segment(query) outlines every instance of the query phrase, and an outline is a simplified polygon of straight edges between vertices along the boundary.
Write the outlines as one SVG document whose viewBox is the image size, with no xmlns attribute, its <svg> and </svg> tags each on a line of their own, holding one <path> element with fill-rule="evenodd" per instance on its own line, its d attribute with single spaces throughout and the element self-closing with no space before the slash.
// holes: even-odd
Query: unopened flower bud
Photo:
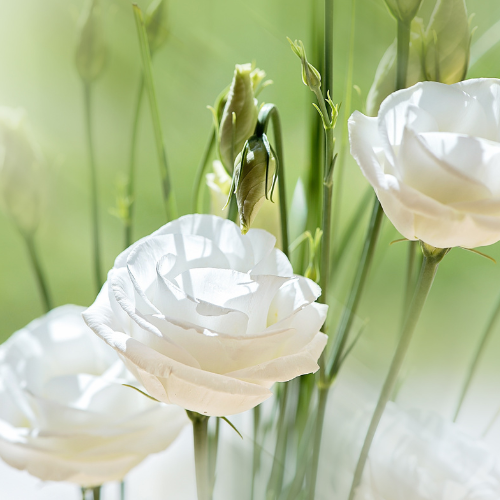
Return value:
<svg viewBox="0 0 500 500">
<path fill-rule="evenodd" d="M 438 0 L 432 15 L 426 32 L 425 49 L 425 74 L 427 80 L 436 81 L 449 84 L 455 83 L 464 79 L 467 72 L 469 61 L 471 35 L 466 6 L 464 0 Z"/>
<path fill-rule="evenodd" d="M 231 187 L 231 177 L 226 170 L 220 161 L 216 160 L 213 163 L 213 172 L 206 174 L 206 183 L 210 193 L 210 211 L 211 215 L 224 216 L 222 211 L 226 203 Z"/>
<path fill-rule="evenodd" d="M 252 77 L 253 69 L 251 64 L 246 64 L 242 65 L 236 65 L 234 75 L 222 116 L 219 129 L 219 146 L 220 156 L 223 164 L 228 171 L 232 173 L 234 159 L 241 150 L 248 138 L 252 136 L 257 122 L 258 111 L 256 99 L 254 97 L 253 79 Z"/>
<path fill-rule="evenodd" d="M 266 136 L 252 136 L 248 141 L 243 150 L 237 158 L 235 170 L 236 187 L 235 191 L 237 204 L 240 217 L 240 224 L 241 232 L 244 234 L 249 230 L 261 206 L 267 198 L 271 197 L 276 180 L 276 161 Z"/>
<path fill-rule="evenodd" d="M 34 233 L 38 226 L 40 218 L 41 200 L 41 184 L 40 171 L 42 163 L 42 156 L 38 148 L 29 135 L 24 124 L 24 114 L 22 110 L 0 107 L 0 195 L 2 206 L 23 234 L 30 235 Z"/>
<path fill-rule="evenodd" d="M 305 49 L 302 41 L 298 40 L 292 42 L 288 37 L 288 40 L 294 53 L 301 59 L 302 69 L 302 80 L 304 84 L 310 88 L 314 93 L 320 90 L 321 84 L 321 76 L 319 72 L 313 65 L 308 62 Z"/>
<path fill-rule="evenodd" d="M 381 59 L 376 72 L 374 81 L 368 93 L 366 105 L 366 112 L 368 116 L 377 116 L 380 105 L 384 99 L 396 90 L 396 73 L 397 45 L 395 40 L 389 47 Z M 408 66 L 406 80 L 406 86 L 409 87 L 420 81 L 425 80 L 425 77 L 422 60 L 423 42 L 423 28 L 421 19 L 415 18 L 411 25 L 410 44 Z"/>
<path fill-rule="evenodd" d="M 79 74 L 84 82 L 89 83 L 93 81 L 101 75 L 105 66 L 107 54 L 106 45 L 104 41 L 104 34 L 101 22 L 100 9 L 98 4 L 98 0 L 88 0 L 82 13 L 79 24 L 77 45 L 75 59 L 76 66 Z"/>
<path fill-rule="evenodd" d="M 168 36 L 168 32 L 166 20 L 166 0 L 153 0 L 146 11 L 145 23 L 149 46 L 151 53 L 153 53 L 164 44 Z"/>
<path fill-rule="evenodd" d="M 391 13 L 397 20 L 401 21 L 406 24 L 410 23 L 415 17 L 420 7 L 422 0 L 385 0 L 386 4 L 389 9 Z"/>
</svg>

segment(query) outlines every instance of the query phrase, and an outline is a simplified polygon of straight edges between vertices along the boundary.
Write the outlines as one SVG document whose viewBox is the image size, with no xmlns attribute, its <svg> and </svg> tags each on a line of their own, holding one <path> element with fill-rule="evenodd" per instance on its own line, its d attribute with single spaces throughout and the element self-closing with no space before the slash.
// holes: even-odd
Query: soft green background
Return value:
<svg viewBox="0 0 500 500">
<path fill-rule="evenodd" d="M 307 123 L 313 95 L 301 84 L 299 63 L 289 48 L 286 36 L 310 41 L 310 1 L 270 0 L 169 0 L 170 38 L 167 45 L 155 56 L 154 67 L 168 156 L 181 215 L 190 211 L 193 176 L 208 135 L 211 119 L 206 107 L 231 80 L 234 64 L 255 61 L 275 82 L 261 97 L 277 104 L 281 111 L 284 128 L 289 194 L 305 168 L 307 156 Z M 66 303 L 89 305 L 95 297 L 92 281 L 87 154 L 83 134 L 82 87 L 73 64 L 77 19 L 82 6 L 81 0 L 0 0 L 0 104 L 25 108 L 47 158 L 45 210 L 37 241 L 57 306 Z M 500 266 L 458 249 L 451 252 L 442 265 L 409 356 L 403 399 L 410 400 L 418 394 L 423 403 L 443 408 L 456 398 L 460 376 L 500 291 Z M 127 168 L 132 111 L 140 64 L 131 4 L 124 0 L 103 0 L 103 12 L 110 57 L 106 72 L 94 87 L 95 105 L 94 129 L 100 185 L 105 268 L 109 268 L 122 247 L 122 223 L 108 212 L 115 202 L 117 185 Z M 399 236 L 386 220 L 369 284 L 358 315 L 369 320 L 365 334 L 355 352 L 377 374 L 386 363 L 397 335 L 403 287 L 406 244 L 388 245 Z M 0 214 L 0 340 L 43 313 L 23 243 L 10 221 Z M 395 24 L 381 0 L 357 0 L 354 81 L 366 96 L 380 57 L 394 38 Z M 147 234 L 164 223 L 155 151 L 148 109 L 144 110 L 140 135 L 136 238 Z M 334 101 L 343 101 L 347 62 L 351 0 L 335 0 Z M 469 12 L 476 14 L 471 25 L 479 26 L 473 40 L 478 40 L 500 17 L 500 3 L 496 0 L 467 0 Z M 354 162 L 349 158 L 342 197 L 342 215 L 350 213 L 367 185 Z M 471 70 L 468 77 L 500 76 L 500 44 L 489 51 Z M 351 279 L 366 220 L 361 221 L 356 243 L 351 246 L 352 260 L 345 262 L 338 278 Z M 500 349 L 500 334 L 488 349 L 484 367 L 494 367 Z M 345 300 L 343 280 L 335 284 L 339 301 Z M 500 259 L 499 244 L 485 249 L 488 254 Z M 487 378 L 493 388 L 500 380 L 500 376 Z M 426 388 L 431 379 L 435 396 L 430 396 Z M 431 0 L 424 0 L 423 13 L 428 12 Z M 360 107 L 361 101 L 355 96 L 353 106 Z"/>
</svg>

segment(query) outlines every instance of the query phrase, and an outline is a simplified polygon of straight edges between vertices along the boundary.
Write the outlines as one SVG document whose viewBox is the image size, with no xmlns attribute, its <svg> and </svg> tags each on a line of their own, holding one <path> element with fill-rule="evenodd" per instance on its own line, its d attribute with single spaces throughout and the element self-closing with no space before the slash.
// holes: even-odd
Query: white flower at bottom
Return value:
<svg viewBox="0 0 500 500">
<path fill-rule="evenodd" d="M 387 408 L 371 449 L 369 459 L 365 469 L 362 483 L 357 491 L 356 500 L 498 500 L 500 496 L 500 462 L 493 452 L 481 441 L 473 438 L 462 432 L 458 426 L 436 414 L 416 411 L 404 412 L 391 402 Z"/>
<path fill-rule="evenodd" d="M 294 275 L 290 262 L 282 252 L 274 247 L 276 238 L 265 231 L 253 229 L 243 236 L 234 222 L 214 216 L 194 214 L 182 217 L 167 224 L 151 235 L 140 240 L 118 256 L 105 284 L 95 302 L 84 314 L 87 324 L 104 340 L 119 352 L 127 366 L 155 398 L 206 415 L 221 416 L 244 412 L 272 396 L 270 388 L 275 382 L 284 382 L 303 374 L 318 371 L 317 361 L 326 344 L 327 337 L 319 331 L 326 317 L 327 306 L 315 302 L 321 292 L 319 286 L 309 279 Z"/>
<path fill-rule="evenodd" d="M 129 470 L 150 454 L 161 451 L 170 445 L 187 421 L 184 411 L 177 407 L 169 407 L 152 401 L 130 388 L 124 387 L 123 382 L 134 385 L 134 381 L 114 351 L 99 340 L 81 319 L 82 307 L 68 305 L 57 308 L 18 331 L 0 347 L 0 457 L 11 466 L 28 472 L 44 480 L 69 481 L 85 486 L 95 486 L 110 481 L 121 480 Z"/>
</svg>

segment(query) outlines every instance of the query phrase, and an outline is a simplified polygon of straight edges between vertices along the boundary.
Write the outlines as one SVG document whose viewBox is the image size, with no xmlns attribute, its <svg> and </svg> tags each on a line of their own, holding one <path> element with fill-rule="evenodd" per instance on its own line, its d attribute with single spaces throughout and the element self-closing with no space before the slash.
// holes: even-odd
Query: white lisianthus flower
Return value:
<svg viewBox="0 0 500 500">
<path fill-rule="evenodd" d="M 444 248 L 459 246 L 469 248 L 495 243 L 500 237 L 500 79 L 474 79 L 451 85 L 429 82 L 419 83 L 410 88 L 395 92 L 382 102 L 377 118 L 370 118 L 356 111 L 349 120 L 351 151 L 365 176 L 374 188 L 386 214 L 401 234 L 411 240 L 419 239 L 435 247 Z"/>
<path fill-rule="evenodd" d="M 462 432 L 456 424 L 445 420 L 436 414 L 417 411 L 405 412 L 397 408 L 396 404 L 390 403 L 387 408 L 373 444 L 361 484 L 357 491 L 356 500 L 495 500 L 500 499 L 500 462 L 493 452 L 481 441 L 473 438 Z"/>
<path fill-rule="evenodd" d="M 82 486 L 97 486 L 109 481 L 121 480 L 130 470 L 150 454 L 161 451 L 172 443 L 188 420 L 181 408 L 156 403 L 123 384 L 135 384 L 132 377 L 114 351 L 97 339 L 81 318 L 83 307 L 67 305 L 57 308 L 18 331 L 0 347 L 0 457 L 10 465 L 45 480 L 74 482 Z"/>
<path fill-rule="evenodd" d="M 167 224 L 151 235 L 137 242 L 118 256 L 105 284 L 95 302 L 84 314 L 85 321 L 98 335 L 119 352 L 126 365 L 156 399 L 207 415 L 220 416 L 242 412 L 257 405 L 271 396 L 270 387 L 276 382 L 283 382 L 318 369 L 317 361 L 326 344 L 326 336 L 319 332 L 327 314 L 327 306 L 315 302 L 322 291 L 315 283 L 301 276 L 294 276 L 291 264 L 282 252 L 274 247 L 276 238 L 265 231 L 253 229 L 241 236 L 238 226 L 232 222 L 215 216 L 194 214 L 182 217 Z"/>
</svg>

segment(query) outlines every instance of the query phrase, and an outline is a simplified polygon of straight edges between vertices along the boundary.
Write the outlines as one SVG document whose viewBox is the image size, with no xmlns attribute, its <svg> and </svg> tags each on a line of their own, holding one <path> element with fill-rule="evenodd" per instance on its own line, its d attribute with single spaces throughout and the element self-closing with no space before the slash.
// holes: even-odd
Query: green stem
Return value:
<svg viewBox="0 0 500 500">
<path fill-rule="evenodd" d="M 343 311 L 335 336 L 327 372 L 327 378 L 330 384 L 338 374 L 352 323 L 358 308 L 375 250 L 382 220 L 383 211 L 378 199 L 375 199 L 369 224 L 360 260 L 347 303 Z"/>
<path fill-rule="evenodd" d="M 325 0 L 324 35 L 324 68 L 323 91 L 323 96 L 325 100 L 330 95 L 332 95 L 333 87 L 333 20 L 334 0 Z"/>
<path fill-rule="evenodd" d="M 211 487 L 213 483 L 210 478 L 209 471 L 209 459 L 208 436 L 208 423 L 209 417 L 193 412 L 186 410 L 188 417 L 192 420 L 193 429 L 195 464 L 196 474 L 197 492 L 198 500 L 211 500 Z"/>
<path fill-rule="evenodd" d="M 449 249 L 438 249 L 422 243 L 422 250 L 425 255 L 416 289 L 399 342 L 381 392 L 367 432 L 355 471 L 350 493 L 349 500 L 353 500 L 356 489 L 360 484 L 364 468 L 373 439 L 387 403 L 393 390 L 423 308 L 433 283 L 439 264 Z"/>
<path fill-rule="evenodd" d="M 261 418 L 260 411 L 260 405 L 254 407 L 253 412 L 254 421 L 253 422 L 253 455 L 252 472 L 251 495 L 251 500 L 254 500 L 255 494 L 255 487 L 256 477 L 260 468 L 261 448 L 258 443 L 259 435 L 260 422 Z"/>
<path fill-rule="evenodd" d="M 287 426 L 285 422 L 289 388 L 289 383 L 284 383 L 280 401 L 279 416 L 276 428 L 277 428 L 277 435 L 275 451 L 271 473 L 267 488 L 266 500 L 273 500 L 279 496 L 283 484 L 284 468 L 284 464 L 286 452 L 287 438 Z"/>
<path fill-rule="evenodd" d="M 315 500 L 315 494 L 319 461 L 320 449 L 321 447 L 322 433 L 325 413 L 329 387 L 327 386 L 321 385 L 318 390 L 318 404 L 316 416 L 315 430 L 311 471 L 311 479 L 308 500 Z"/>
<path fill-rule="evenodd" d="M 359 226 L 360 221 L 368 207 L 373 194 L 373 189 L 369 186 L 368 186 L 356 209 L 346 226 L 346 228 L 341 240 L 337 247 L 337 249 L 330 273 L 330 280 L 337 270 L 335 268 L 341 261 L 344 255 L 345 251 L 351 240 L 356 230 Z"/>
<path fill-rule="evenodd" d="M 285 168 L 281 122 L 277 107 L 273 104 L 265 104 L 261 109 L 259 113 L 255 134 L 257 135 L 265 133 L 270 119 L 272 121 L 274 136 L 274 140 L 279 171 L 278 176 L 279 198 L 282 245 L 284 254 L 289 258 L 289 243 L 288 222 L 286 193 Z"/>
<path fill-rule="evenodd" d="M 403 303 L 403 312 L 408 310 L 409 305 L 413 294 L 415 280 L 414 279 L 414 272 L 416 261 L 416 254 L 418 246 L 418 241 L 410 241 L 408 248 L 407 265 L 406 280 L 404 296 Z M 403 324 L 405 320 L 403 315 L 402 320 Z"/>
<path fill-rule="evenodd" d="M 127 193 L 128 209 L 127 218 L 125 221 L 125 235 L 124 239 L 125 243 L 125 248 L 127 248 L 133 243 L 132 232 L 134 207 L 135 203 L 135 161 L 139 121 L 142 104 L 142 100 L 144 92 L 144 77 L 142 73 L 141 74 L 137 90 L 136 103 L 134 113 L 130 147 L 129 170 L 127 182 Z"/>
<path fill-rule="evenodd" d="M 44 310 L 45 312 L 49 312 L 53 307 L 53 305 L 44 273 L 41 266 L 33 235 L 24 235 L 25 240 L 31 262 L 32 266 L 38 286 L 40 292 Z"/>
<path fill-rule="evenodd" d="M 345 97 L 343 107 L 344 113 L 344 117 L 341 142 L 339 154 L 339 163 L 336 169 L 337 171 L 335 185 L 333 216 L 332 231 L 335 231 L 332 235 L 332 243 L 335 244 L 336 238 L 336 233 L 339 227 L 341 204 L 341 199 L 344 169 L 347 156 L 346 151 L 349 143 L 348 136 L 348 119 L 351 113 L 353 82 L 354 58 L 355 34 L 356 4 L 356 0 L 351 0 L 351 19 L 350 30 L 349 53 L 346 81 Z M 339 249 L 334 255 L 340 253 Z M 335 260 L 338 261 L 339 259 L 336 255 Z"/>
<path fill-rule="evenodd" d="M 399 19 L 397 22 L 397 62 L 396 85 L 396 91 L 406 87 L 406 80 L 408 69 L 409 54 L 410 34 L 410 23 L 405 23 Z"/>
<path fill-rule="evenodd" d="M 215 431 L 213 435 L 209 436 L 208 442 L 209 452 L 209 477 L 211 481 L 210 486 L 210 494 L 212 495 L 215 484 L 216 470 L 218 452 L 220 429 L 220 418 L 216 418 L 215 427 Z"/>
<path fill-rule="evenodd" d="M 216 132 L 215 127 L 212 127 L 209 140 L 205 148 L 202 158 L 198 167 L 196 175 L 194 184 L 193 199 L 193 213 L 203 213 L 203 196 L 204 176 L 207 164 L 216 142 Z"/>
<path fill-rule="evenodd" d="M 125 480 L 122 480 L 120 483 L 120 500 L 125 500 L 126 496 L 126 489 Z"/>
<path fill-rule="evenodd" d="M 168 221 L 177 218 L 177 212 L 175 198 L 172 188 L 161 124 L 152 70 L 151 55 L 145 25 L 144 18 L 141 10 L 137 5 L 133 4 L 133 10 L 135 18 L 139 41 L 146 89 L 148 94 L 152 119 L 159 165 L 161 185 L 166 216 Z"/>
<path fill-rule="evenodd" d="M 483 333 L 468 370 L 466 376 L 460 395 L 453 419 L 454 423 L 456 421 L 477 369 L 481 359 L 494 331 L 494 327 L 500 313 L 500 298 L 499 298 L 496 306 Z"/>
<path fill-rule="evenodd" d="M 98 198 L 98 187 L 96 166 L 92 133 L 92 117 L 91 94 L 91 85 L 88 83 L 84 83 L 84 96 L 85 118 L 86 133 L 89 158 L 91 193 L 91 214 L 93 238 L 92 237 L 93 246 L 94 276 L 97 293 L 99 292 L 103 284 L 100 251 L 99 205 Z"/>
</svg>

